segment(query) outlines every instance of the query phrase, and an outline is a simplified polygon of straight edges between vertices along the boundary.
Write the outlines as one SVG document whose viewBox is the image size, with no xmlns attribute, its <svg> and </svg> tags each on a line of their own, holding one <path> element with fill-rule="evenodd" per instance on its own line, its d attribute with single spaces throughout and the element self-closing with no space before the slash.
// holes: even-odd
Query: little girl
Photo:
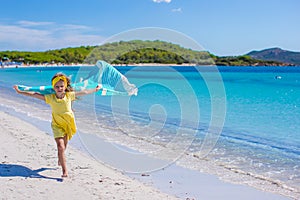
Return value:
<svg viewBox="0 0 300 200">
<path fill-rule="evenodd" d="M 51 125 L 53 132 L 54 137 L 57 145 L 58 153 L 58 164 L 62 166 L 62 177 L 67 177 L 68 173 L 66 163 L 65 151 L 67 146 L 68 142 L 76 132 L 76 126 L 75 121 L 74 114 L 72 110 L 72 103 L 76 98 L 77 96 L 81 96 L 89 94 L 96 92 L 101 89 L 100 85 L 93 89 L 87 90 L 77 91 L 73 91 L 73 90 L 70 84 L 70 79 L 65 75 L 61 73 L 57 73 L 52 79 L 52 86 L 56 94 L 50 94 L 44 95 L 39 93 L 33 92 L 23 91 L 19 90 L 15 84 L 14 88 L 17 93 L 36 98 L 44 101 L 51 106 L 52 112 L 52 121 Z"/>
</svg>

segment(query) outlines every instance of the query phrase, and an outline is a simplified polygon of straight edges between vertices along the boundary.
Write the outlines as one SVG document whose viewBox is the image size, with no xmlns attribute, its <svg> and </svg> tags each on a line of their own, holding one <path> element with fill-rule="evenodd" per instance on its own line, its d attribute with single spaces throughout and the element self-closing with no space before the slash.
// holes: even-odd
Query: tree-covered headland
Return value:
<svg viewBox="0 0 300 200">
<path fill-rule="evenodd" d="M 113 64 L 123 64 L 127 65 L 144 63 L 151 64 L 149 63 L 164 64 L 180 64 L 211 65 L 234 66 L 249 66 L 258 65 L 262 66 L 269 65 L 287 65 L 287 64 L 275 61 L 266 61 L 254 59 L 247 55 L 238 56 L 220 57 L 212 54 L 206 51 L 197 51 L 190 49 L 181 47 L 180 45 L 162 41 L 148 41 L 135 40 L 131 41 L 124 41 L 109 43 L 99 46 L 86 46 L 65 48 L 40 52 L 20 51 L 0 51 L 0 61 L 4 63 L 9 61 L 20 62 L 24 64 L 93 64 L 98 60 L 104 60 Z"/>
</svg>

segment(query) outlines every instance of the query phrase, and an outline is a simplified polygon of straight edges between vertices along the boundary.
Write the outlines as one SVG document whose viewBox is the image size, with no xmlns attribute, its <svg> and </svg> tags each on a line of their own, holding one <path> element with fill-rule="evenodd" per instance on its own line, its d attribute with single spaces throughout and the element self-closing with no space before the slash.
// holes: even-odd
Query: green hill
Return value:
<svg viewBox="0 0 300 200">
<path fill-rule="evenodd" d="M 132 41 L 124 41 L 109 43 L 99 46 L 89 46 L 73 47 L 54 50 L 50 50 L 43 52 L 6 51 L 0 52 L 0 56 L 1 62 L 11 61 L 20 62 L 27 64 L 69 64 L 73 63 L 84 64 L 93 64 L 98 60 L 104 60 L 110 63 L 117 64 L 129 64 L 150 63 L 173 64 L 219 65 L 232 66 L 266 65 L 287 65 L 277 61 L 265 61 L 252 58 L 248 55 L 240 56 L 220 57 L 213 55 L 206 51 L 197 51 L 181 47 L 180 45 L 157 40 L 155 41 L 148 41 L 134 40 Z"/>
<path fill-rule="evenodd" d="M 91 53 L 85 60 L 86 62 L 91 63 L 95 63 L 96 60 L 101 59 L 107 61 L 111 63 L 120 64 L 153 63 L 173 63 L 177 64 L 186 63 L 192 63 L 204 65 L 210 65 L 215 64 L 209 53 L 204 51 L 192 51 L 194 50 L 184 48 L 178 45 L 162 41 L 148 41 L 134 40 L 125 42 L 123 41 L 105 44 L 97 47 Z"/>
</svg>

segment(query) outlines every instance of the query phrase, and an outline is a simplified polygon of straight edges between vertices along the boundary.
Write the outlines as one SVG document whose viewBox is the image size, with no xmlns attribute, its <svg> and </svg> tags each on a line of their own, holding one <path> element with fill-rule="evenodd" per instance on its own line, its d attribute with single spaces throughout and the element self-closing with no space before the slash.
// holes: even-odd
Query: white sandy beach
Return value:
<svg viewBox="0 0 300 200">
<path fill-rule="evenodd" d="M 1 68 L 23 68 L 42 67 L 82 67 L 87 67 L 96 66 L 93 64 L 82 63 L 80 64 L 45 64 L 33 65 L 35 64 L 27 65 L 5 65 L 0 67 Z M 126 67 L 126 66 L 145 67 L 166 67 L 171 66 L 175 67 L 184 66 L 197 66 L 196 64 L 192 63 L 187 63 L 181 64 L 171 63 L 167 64 L 159 63 L 133 63 L 129 64 L 113 64 L 113 66 Z M 204 65 L 207 66 L 211 66 L 209 65 Z"/>
<path fill-rule="evenodd" d="M 67 161 L 69 169 L 69 177 L 61 180 L 61 168 L 57 166 L 57 160 L 55 143 L 52 137 L 44 133 L 35 127 L 3 112 L 0 112 L 0 129 L 1 145 L 0 150 L 1 154 L 0 173 L 0 199 L 176 199 L 175 197 L 163 193 L 151 187 L 137 181 L 107 167 L 92 159 L 75 149 L 69 146 L 67 152 Z"/>
</svg>

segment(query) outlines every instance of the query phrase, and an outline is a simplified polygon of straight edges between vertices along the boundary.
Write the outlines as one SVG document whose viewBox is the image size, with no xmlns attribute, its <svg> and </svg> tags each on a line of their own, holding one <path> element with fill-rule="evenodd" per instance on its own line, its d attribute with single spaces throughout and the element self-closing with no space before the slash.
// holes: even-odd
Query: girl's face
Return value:
<svg viewBox="0 0 300 200">
<path fill-rule="evenodd" d="M 54 89 L 56 93 L 57 98 L 58 97 L 62 97 L 62 96 L 65 92 L 66 87 L 64 83 L 65 82 L 61 80 L 59 81 L 54 85 Z"/>
</svg>

